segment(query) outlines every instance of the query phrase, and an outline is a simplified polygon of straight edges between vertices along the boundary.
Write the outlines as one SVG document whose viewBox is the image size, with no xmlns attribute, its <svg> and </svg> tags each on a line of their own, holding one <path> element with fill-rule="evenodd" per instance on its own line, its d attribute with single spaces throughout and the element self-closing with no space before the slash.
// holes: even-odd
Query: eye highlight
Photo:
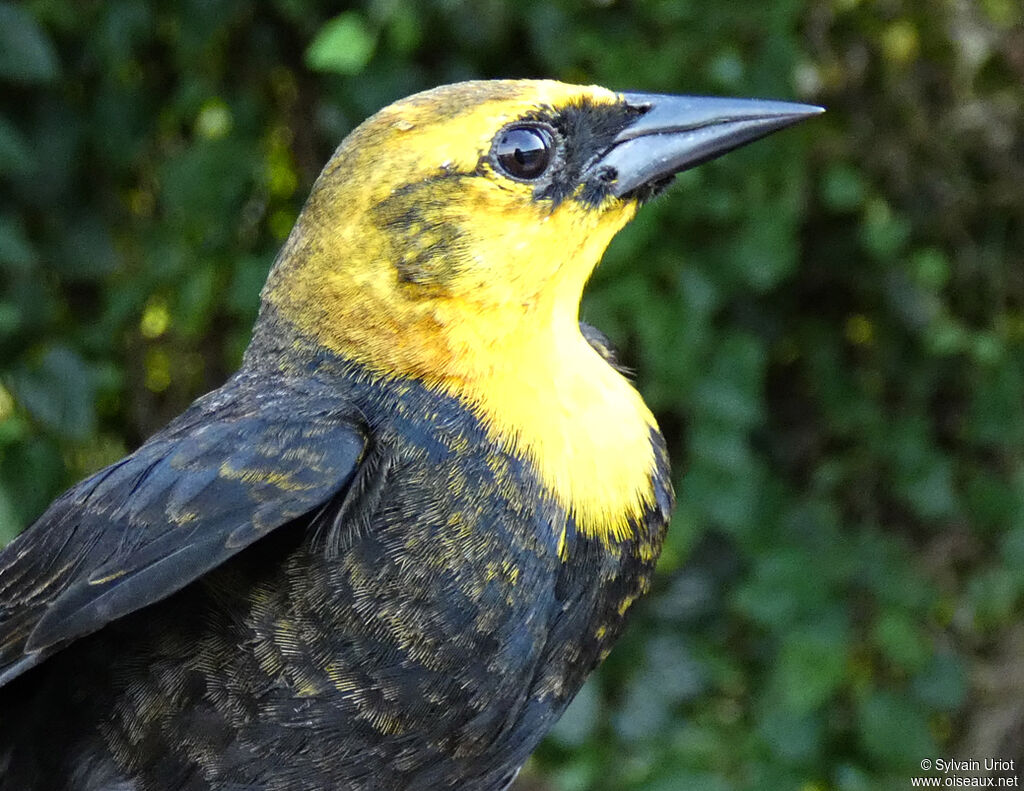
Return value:
<svg viewBox="0 0 1024 791">
<path fill-rule="evenodd" d="M 549 130 L 541 126 L 515 126 L 503 130 L 495 139 L 492 150 L 494 159 L 500 170 L 514 179 L 530 181 L 539 178 L 548 168 L 553 158 L 553 139 Z"/>
</svg>

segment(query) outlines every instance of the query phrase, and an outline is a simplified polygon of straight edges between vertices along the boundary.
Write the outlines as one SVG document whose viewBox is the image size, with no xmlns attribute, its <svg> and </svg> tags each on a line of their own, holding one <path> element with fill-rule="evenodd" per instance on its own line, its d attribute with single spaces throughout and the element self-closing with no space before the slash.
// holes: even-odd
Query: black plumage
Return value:
<svg viewBox="0 0 1024 791">
<path fill-rule="evenodd" d="M 498 449 L 465 406 L 413 382 L 383 382 L 321 350 L 311 350 L 286 374 L 253 365 L 195 405 L 126 460 L 83 482 L 59 499 L 36 527 L 0 556 L 2 661 L 9 683 L 0 690 L 0 789 L 371 789 L 503 789 L 622 628 L 621 606 L 636 597 L 648 582 L 672 498 L 663 479 L 658 502 L 634 538 L 613 549 L 569 531 L 563 562 L 552 526 L 572 518 L 546 496 L 527 464 Z M 102 608 L 103 597 L 78 593 L 97 572 L 139 568 L 98 586 L 106 595 L 127 584 L 137 610 L 86 637 L 118 611 Z M 55 625 L 38 641 L 33 632 L 67 595 L 75 604 L 64 633 Z M 76 645 L 31 668 L 20 652 L 36 638 L 41 658 L 76 636 Z M 257 530 L 236 520 L 254 507 L 265 514 Z M 663 467 L 668 467 L 658 436 L 653 436 Z M 191 579 L 199 581 L 155 604 Z"/>
</svg>

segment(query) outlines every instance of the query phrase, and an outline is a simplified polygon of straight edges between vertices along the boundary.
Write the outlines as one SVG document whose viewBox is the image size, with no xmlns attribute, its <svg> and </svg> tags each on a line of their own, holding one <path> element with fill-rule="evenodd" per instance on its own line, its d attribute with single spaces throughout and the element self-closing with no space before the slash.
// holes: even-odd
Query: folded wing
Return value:
<svg viewBox="0 0 1024 791">
<path fill-rule="evenodd" d="M 69 643 L 126 614 L 171 595 L 276 528 L 321 507 L 349 483 L 361 459 L 366 437 L 336 399 L 279 391 L 248 396 L 246 388 L 234 381 L 202 400 L 131 455 L 83 481 L 59 497 L 39 519 L 0 554 L 0 686 Z"/>
</svg>

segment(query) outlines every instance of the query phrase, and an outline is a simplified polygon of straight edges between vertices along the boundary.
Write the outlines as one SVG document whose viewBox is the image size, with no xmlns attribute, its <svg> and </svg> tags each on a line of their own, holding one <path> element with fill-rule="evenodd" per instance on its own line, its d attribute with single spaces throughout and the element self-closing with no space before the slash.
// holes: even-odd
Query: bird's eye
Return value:
<svg viewBox="0 0 1024 791">
<path fill-rule="evenodd" d="M 493 149 L 496 162 L 505 173 L 513 178 L 523 180 L 534 180 L 544 173 L 552 159 L 552 137 L 549 131 L 543 127 L 521 126 L 506 129 L 496 138 Z"/>
</svg>

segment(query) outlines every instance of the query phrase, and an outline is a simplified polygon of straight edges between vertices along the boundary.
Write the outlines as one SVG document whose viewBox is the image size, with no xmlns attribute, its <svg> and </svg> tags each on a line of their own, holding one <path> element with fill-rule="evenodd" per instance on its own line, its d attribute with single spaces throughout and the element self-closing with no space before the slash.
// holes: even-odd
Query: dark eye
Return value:
<svg viewBox="0 0 1024 791">
<path fill-rule="evenodd" d="M 552 135 L 542 127 L 524 127 L 507 128 L 496 139 L 494 146 L 494 156 L 500 168 L 508 175 L 514 178 L 524 180 L 533 180 L 542 175 L 550 163 L 552 156 Z"/>
</svg>

